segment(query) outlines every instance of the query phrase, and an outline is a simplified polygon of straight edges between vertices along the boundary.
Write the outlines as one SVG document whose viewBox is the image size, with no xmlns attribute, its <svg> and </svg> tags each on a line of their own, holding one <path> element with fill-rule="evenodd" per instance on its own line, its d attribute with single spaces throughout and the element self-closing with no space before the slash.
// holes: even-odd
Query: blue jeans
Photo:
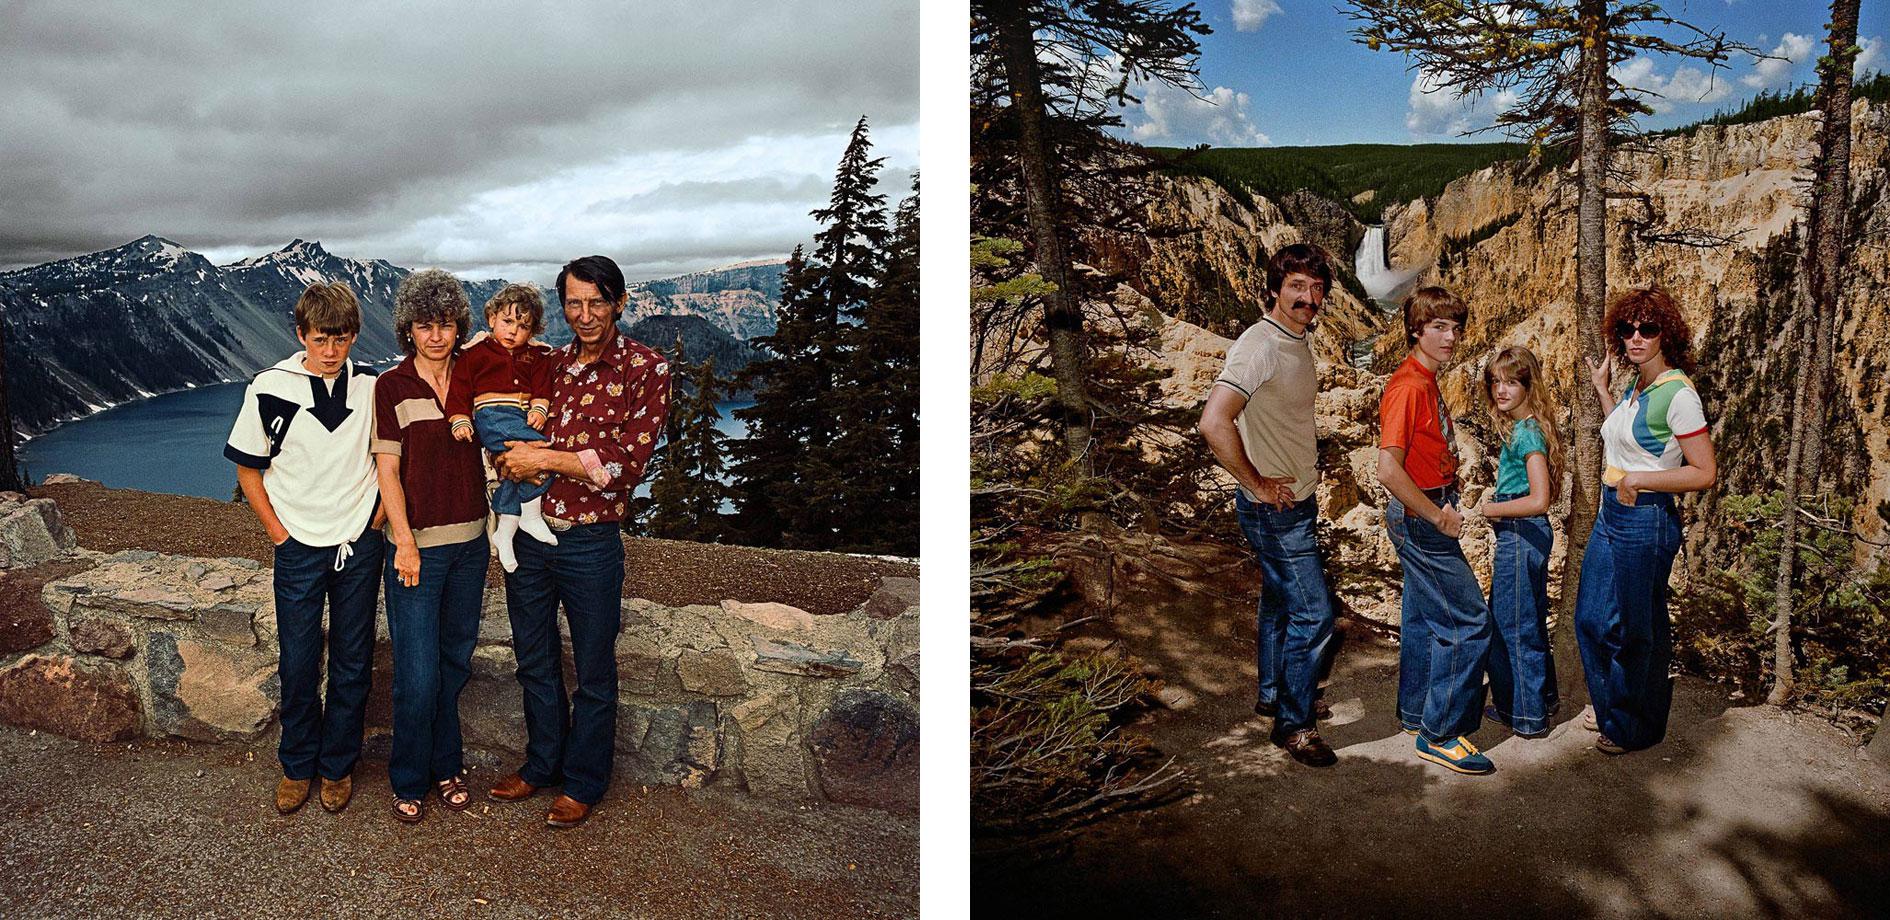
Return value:
<svg viewBox="0 0 1890 920">
<path fill-rule="evenodd" d="M 526 412 L 514 405 L 493 405 L 476 409 L 472 417 L 475 433 L 484 448 L 495 455 L 507 451 L 506 441 L 548 441 L 547 435 L 526 424 Z M 518 482 L 501 476 L 491 499 L 491 506 L 495 513 L 502 515 L 519 515 L 523 502 L 542 497 L 549 490 L 552 477 L 547 475 L 542 483 Z"/>
<path fill-rule="evenodd" d="M 526 762 L 519 772 L 522 779 L 535 786 L 554 785 L 562 776 L 565 794 L 588 805 L 601 800 L 609 784 L 613 762 L 618 688 L 615 642 L 620 628 L 624 551 L 618 522 L 574 526 L 560 534 L 556 547 L 533 540 L 517 541 L 518 570 L 506 575 L 507 603 L 524 702 L 527 737 Z M 569 630 L 577 685 L 567 707 L 557 615 L 561 602 Z"/>
<path fill-rule="evenodd" d="M 1334 616 L 1315 542 L 1317 500 L 1311 496 L 1281 511 L 1270 504 L 1253 502 L 1237 491 L 1235 504 L 1241 528 L 1261 563 L 1263 582 L 1258 608 L 1258 702 L 1279 706 L 1274 731 L 1278 734 L 1314 727 L 1313 708 L 1320 670 L 1333 630 Z"/>
<path fill-rule="evenodd" d="M 1681 526 L 1673 495 L 1641 491 L 1634 506 L 1622 505 L 1614 488 L 1603 488 L 1599 512 L 1584 555 L 1575 619 L 1579 648 L 1586 681 L 1601 732 L 1624 749 L 1643 749 L 1663 739 L 1672 695 L 1670 622 L 1667 609 L 1668 579 L 1681 539 Z"/>
<path fill-rule="evenodd" d="M 464 769 L 458 698 L 470 676 L 470 658 L 477 642 L 488 558 L 488 542 L 483 534 L 465 542 L 420 548 L 419 582 L 413 587 L 403 586 L 395 569 L 393 551 L 385 554 L 385 595 L 394 662 L 392 685 L 393 744 L 389 762 L 389 781 L 397 798 L 422 799 L 433 782 L 458 775 Z"/>
<path fill-rule="evenodd" d="M 1546 514 L 1519 518 L 1490 518 L 1496 539 L 1489 603 L 1496 633 L 1488 658 L 1492 703 L 1497 713 L 1518 733 L 1537 734 L 1550 729 L 1549 718 L 1559 705 L 1555 668 L 1546 626 L 1548 606 L 1547 563 L 1554 537 Z M 1505 501 L 1525 496 L 1515 493 L 1494 495 L 1491 501 Z"/>
<path fill-rule="evenodd" d="M 290 538 L 274 549 L 273 581 L 278 634 L 281 731 L 278 753 L 285 777 L 297 780 L 312 779 L 318 771 L 324 778 L 338 780 L 351 774 L 362 747 L 366 700 L 370 689 L 375 630 L 375 591 L 380 577 L 384 542 L 379 531 L 369 530 L 347 545 L 351 553 L 336 572 L 339 546 L 312 547 Z M 327 690 L 325 704 L 321 691 L 324 601 L 328 607 L 327 652 Z"/>
<path fill-rule="evenodd" d="M 1393 497 L 1385 510 L 1386 525 L 1403 569 L 1398 710 L 1401 727 L 1421 732 L 1427 741 L 1440 742 L 1475 731 L 1480 723 L 1484 694 L 1482 677 L 1492 630 L 1488 604 L 1457 539 L 1447 537 L 1421 517 L 1407 515 L 1405 507 Z M 1454 488 L 1445 495 L 1445 504 L 1458 504 Z"/>
</svg>

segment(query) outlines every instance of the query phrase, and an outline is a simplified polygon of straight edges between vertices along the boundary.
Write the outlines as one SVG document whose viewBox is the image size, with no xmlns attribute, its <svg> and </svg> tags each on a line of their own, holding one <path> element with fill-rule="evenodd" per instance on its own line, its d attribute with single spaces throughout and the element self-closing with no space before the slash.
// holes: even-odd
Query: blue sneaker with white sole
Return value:
<svg viewBox="0 0 1890 920">
<path fill-rule="evenodd" d="M 1434 743 L 1428 741 L 1420 734 L 1415 741 L 1415 751 L 1420 758 L 1438 764 L 1458 773 L 1472 775 L 1488 774 L 1494 772 L 1494 764 L 1473 745 L 1467 737 L 1459 736 L 1446 741 Z"/>
</svg>

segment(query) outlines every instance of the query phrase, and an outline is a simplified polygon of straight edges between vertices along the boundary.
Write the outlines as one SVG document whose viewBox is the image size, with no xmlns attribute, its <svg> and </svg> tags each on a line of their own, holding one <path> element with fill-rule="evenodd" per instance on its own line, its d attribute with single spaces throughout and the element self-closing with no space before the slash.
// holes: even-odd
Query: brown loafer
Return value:
<svg viewBox="0 0 1890 920">
<path fill-rule="evenodd" d="M 339 813 L 348 805 L 352 794 L 352 774 L 336 780 L 323 779 L 319 796 L 323 809 L 331 813 Z"/>
<path fill-rule="evenodd" d="M 566 795 L 559 795 L 554 801 L 545 821 L 550 826 L 560 828 L 574 827 L 584 822 L 593 808 Z"/>
<path fill-rule="evenodd" d="M 290 814 L 298 810 L 307 800 L 312 782 L 311 780 L 296 780 L 285 777 L 279 781 L 275 791 L 275 806 L 281 814 Z"/>
<path fill-rule="evenodd" d="M 489 793 L 490 798 L 499 801 L 516 801 L 530 797 L 537 791 L 537 787 L 523 780 L 519 774 L 515 772 L 508 775 L 492 787 Z"/>
</svg>

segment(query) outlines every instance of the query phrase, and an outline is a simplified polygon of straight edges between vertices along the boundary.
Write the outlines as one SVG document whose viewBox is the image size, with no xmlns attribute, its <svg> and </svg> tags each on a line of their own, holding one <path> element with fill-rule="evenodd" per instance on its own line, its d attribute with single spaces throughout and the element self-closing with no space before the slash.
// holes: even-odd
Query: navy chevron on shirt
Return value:
<svg viewBox="0 0 1890 920">
<path fill-rule="evenodd" d="M 373 424 L 374 370 L 350 361 L 333 381 L 311 373 L 302 364 L 305 354 L 301 352 L 258 373 L 248 387 L 224 450 L 225 457 L 240 465 L 263 471 L 263 482 L 271 504 L 290 536 L 308 546 L 333 546 L 352 541 L 368 526 L 378 497 L 378 484 L 368 447 Z"/>
</svg>

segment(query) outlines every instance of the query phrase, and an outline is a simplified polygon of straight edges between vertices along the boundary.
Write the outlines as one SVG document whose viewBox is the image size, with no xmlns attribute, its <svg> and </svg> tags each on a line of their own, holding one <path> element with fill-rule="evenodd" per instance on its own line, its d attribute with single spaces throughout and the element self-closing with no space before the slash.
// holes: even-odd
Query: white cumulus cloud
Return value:
<svg viewBox="0 0 1890 920">
<path fill-rule="evenodd" d="M 1414 79 L 1409 92 L 1409 108 L 1405 121 L 1406 128 L 1415 134 L 1428 135 L 1459 135 L 1492 125 L 1498 113 L 1514 105 L 1519 98 L 1513 91 L 1505 90 L 1492 95 L 1486 94 L 1460 95 L 1450 89 L 1442 87 L 1434 74 L 1420 70 Z"/>
<path fill-rule="evenodd" d="M 1881 70 L 1884 58 L 1884 43 L 1881 37 L 1872 37 L 1861 40 L 1860 44 L 1862 51 L 1854 61 L 1853 78 L 1862 77 L 1866 72 Z"/>
<path fill-rule="evenodd" d="M 1167 143 L 1182 147 L 1203 142 L 1224 146 L 1263 146 L 1271 143 L 1269 137 L 1258 129 L 1252 119 L 1250 95 L 1224 86 L 1217 86 L 1200 96 L 1164 83 L 1154 83 L 1141 86 L 1142 103 L 1125 108 L 1125 122 L 1135 140 L 1147 144 Z"/>
<path fill-rule="evenodd" d="M 1658 114 L 1664 114 L 1683 104 L 1711 104 L 1724 100 L 1730 95 L 1732 88 L 1729 81 L 1716 77 L 1713 73 L 1688 65 L 1680 65 L 1669 76 L 1657 73 L 1653 58 L 1638 55 L 1614 67 L 1612 71 L 1614 77 L 1627 87 L 1643 91 L 1643 100 Z"/>
<path fill-rule="evenodd" d="M 1275 0 L 1232 0 L 1232 15 L 1237 31 L 1250 32 L 1259 30 L 1268 18 L 1283 11 Z"/>
<path fill-rule="evenodd" d="M 1789 79 L 1793 68 L 1807 60 L 1813 47 L 1813 40 L 1809 37 L 1787 32 L 1777 45 L 1769 52 L 1772 57 L 1758 62 L 1752 72 L 1740 77 L 1740 83 L 1755 89 L 1765 89 L 1778 86 Z"/>
</svg>

